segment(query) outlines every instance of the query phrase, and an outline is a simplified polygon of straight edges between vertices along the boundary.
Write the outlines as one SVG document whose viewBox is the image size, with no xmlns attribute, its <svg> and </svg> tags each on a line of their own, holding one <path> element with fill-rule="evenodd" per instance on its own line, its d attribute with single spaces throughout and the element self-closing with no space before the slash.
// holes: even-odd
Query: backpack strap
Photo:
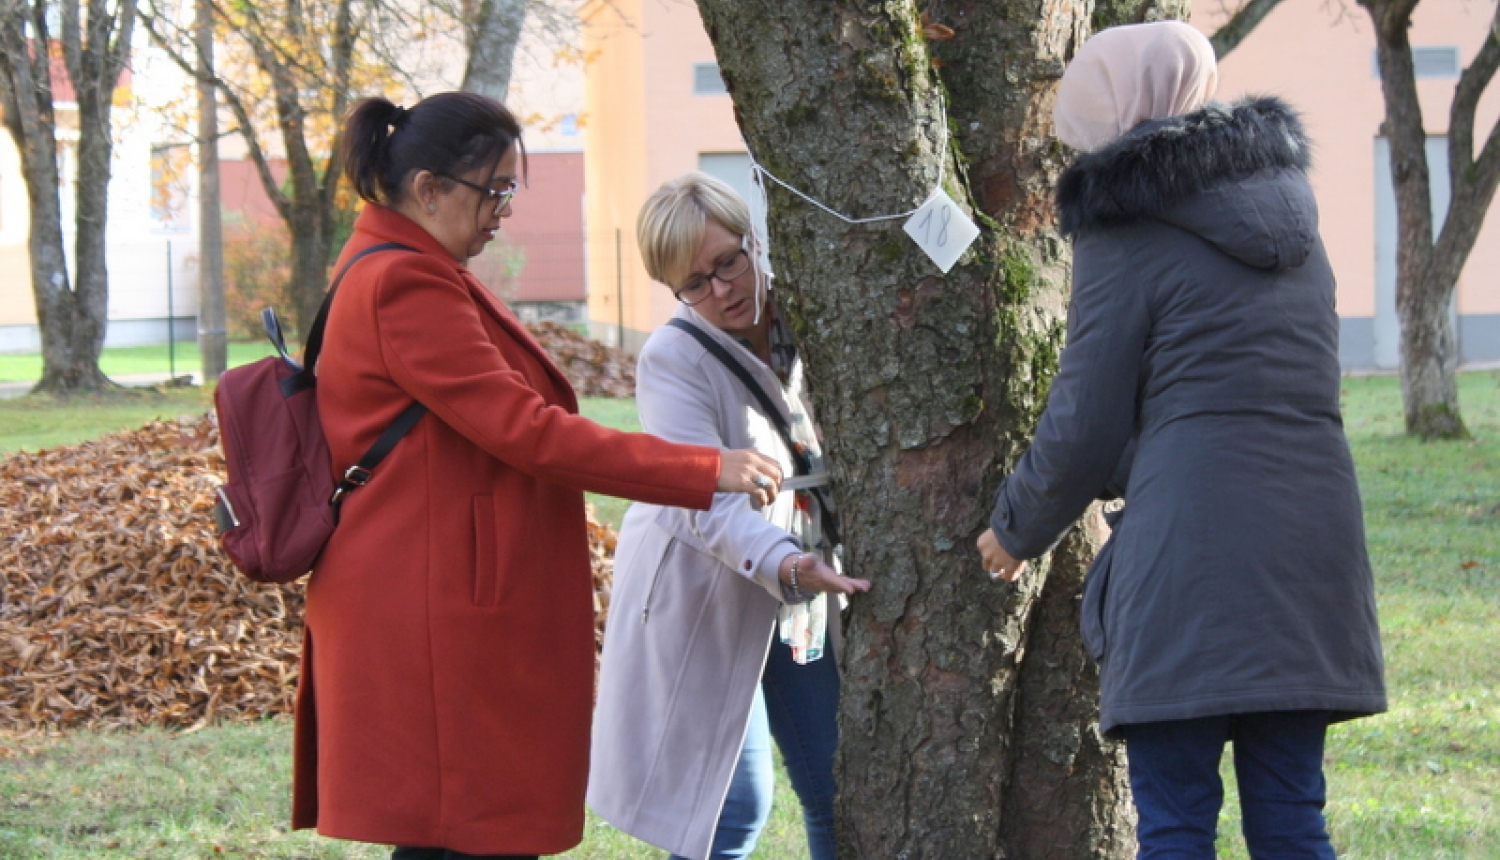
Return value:
<svg viewBox="0 0 1500 860">
<path fill-rule="evenodd" d="M 282 326 L 273 309 L 268 307 L 262 310 L 262 320 L 269 339 L 283 360 L 294 370 L 293 374 L 282 381 L 283 394 L 287 396 L 315 385 L 315 367 L 320 354 L 328 315 L 336 292 L 345 275 L 359 260 L 373 253 L 388 250 L 400 250 L 413 251 L 417 250 L 399 242 L 387 242 L 370 246 L 357 253 L 340 269 L 328 289 L 306 337 L 303 360 L 300 364 L 291 356 L 286 344 Z"/>
<path fill-rule="evenodd" d="M 697 326 L 681 318 L 674 317 L 666 323 L 691 335 L 712 355 L 736 376 L 758 403 L 761 409 L 777 429 L 793 458 L 796 475 L 806 475 L 811 473 L 811 461 L 800 447 L 793 441 L 787 421 L 769 397 L 763 388 L 740 362 L 710 335 Z M 841 543 L 836 517 L 830 510 L 827 500 L 819 486 L 807 489 L 818 498 L 823 530 L 835 547 Z"/>
<path fill-rule="evenodd" d="M 283 329 L 273 309 L 263 308 L 262 320 L 268 336 L 280 356 L 295 372 L 281 380 L 283 397 L 312 388 L 316 381 L 316 364 L 321 351 L 324 331 L 331 305 L 339 285 L 350 269 L 361 259 L 373 253 L 388 250 L 416 251 L 409 246 L 395 242 L 387 242 L 368 247 L 355 254 L 342 268 L 332 281 L 308 334 L 302 363 L 295 362 L 286 346 Z M 344 496 L 368 483 L 375 468 L 426 412 L 426 406 L 414 400 L 382 433 L 356 464 L 346 469 L 329 502 L 334 509 L 335 521 Z"/>
<path fill-rule="evenodd" d="M 334 508 L 336 517 L 343 498 L 350 492 L 368 483 L 376 466 L 385 458 L 399 441 L 408 433 L 427 410 L 422 403 L 414 400 L 386 429 L 355 465 L 346 469 L 329 502 Z"/>
</svg>

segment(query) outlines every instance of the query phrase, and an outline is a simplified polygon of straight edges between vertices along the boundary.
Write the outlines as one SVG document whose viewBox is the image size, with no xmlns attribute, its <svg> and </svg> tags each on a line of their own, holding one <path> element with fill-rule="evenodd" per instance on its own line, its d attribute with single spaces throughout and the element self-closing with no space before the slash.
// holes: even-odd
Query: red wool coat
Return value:
<svg viewBox="0 0 1500 860">
<path fill-rule="evenodd" d="M 430 410 L 378 468 L 372 482 L 346 499 L 340 524 L 309 580 L 296 735 L 294 827 L 316 827 L 323 835 L 378 843 L 444 847 L 471 854 L 556 854 L 581 841 L 594 674 L 593 604 L 583 489 L 667 505 L 709 507 L 719 466 L 719 451 L 609 430 L 580 418 L 570 385 L 515 316 L 416 224 L 388 208 L 370 205 L 361 213 L 339 265 L 369 245 L 395 240 L 418 251 L 382 251 L 359 260 L 344 279 L 331 313 L 319 366 L 318 405 L 337 470 L 353 463 L 414 398 Z"/>
</svg>

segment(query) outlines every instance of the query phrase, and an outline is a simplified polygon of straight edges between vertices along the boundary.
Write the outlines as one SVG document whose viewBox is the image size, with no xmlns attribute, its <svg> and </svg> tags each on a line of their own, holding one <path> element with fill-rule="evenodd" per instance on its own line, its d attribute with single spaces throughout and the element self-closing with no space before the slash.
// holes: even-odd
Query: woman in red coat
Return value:
<svg viewBox="0 0 1500 860">
<path fill-rule="evenodd" d="M 335 465 L 352 464 L 414 399 L 429 410 L 381 464 L 370 486 L 346 498 L 340 524 L 310 577 L 298 704 L 294 824 L 334 837 L 395 845 L 397 860 L 559 854 L 581 841 L 594 673 L 593 600 L 583 490 L 666 505 L 708 509 L 715 492 L 749 492 L 760 505 L 773 498 L 781 475 L 775 462 L 758 454 L 672 444 L 651 436 L 617 432 L 581 418 L 568 382 L 517 318 L 465 268 L 509 216 L 521 155 L 518 124 L 502 105 L 471 93 L 445 93 L 405 109 L 377 97 L 359 103 L 347 119 L 343 155 L 346 173 L 366 205 L 338 265 L 373 245 L 394 242 L 408 247 L 369 254 L 351 267 L 332 306 L 319 368 L 319 409 Z"/>
</svg>

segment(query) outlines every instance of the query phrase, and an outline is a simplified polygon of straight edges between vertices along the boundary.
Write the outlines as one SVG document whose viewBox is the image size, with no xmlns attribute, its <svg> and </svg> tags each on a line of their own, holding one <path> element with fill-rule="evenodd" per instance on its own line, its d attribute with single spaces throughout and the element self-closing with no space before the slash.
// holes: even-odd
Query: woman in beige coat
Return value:
<svg viewBox="0 0 1500 860">
<path fill-rule="evenodd" d="M 611 619 L 606 632 L 593 739 L 588 804 L 614 827 L 690 860 L 748 857 L 769 812 L 773 778 L 770 738 L 774 736 L 803 807 L 812 860 L 832 860 L 832 760 L 836 738 L 838 675 L 832 656 L 822 655 L 821 618 L 837 626 L 837 606 L 825 598 L 867 590 L 869 583 L 839 575 L 825 526 L 826 486 L 813 491 L 807 485 L 756 511 L 740 497 L 719 494 L 709 512 L 638 503 L 626 514 L 617 550 Z M 745 204 L 728 186 L 699 172 L 668 182 L 645 203 L 637 230 L 643 258 L 652 277 L 670 286 L 681 303 L 671 323 L 652 334 L 638 359 L 637 400 L 644 430 L 678 443 L 753 448 L 779 460 L 786 475 L 794 474 L 799 456 L 816 477 L 823 474 L 800 361 L 770 299 L 750 243 L 750 218 Z M 739 377 L 724 359 L 736 363 L 749 377 Z M 787 427 L 787 442 L 768 406 Z"/>
</svg>

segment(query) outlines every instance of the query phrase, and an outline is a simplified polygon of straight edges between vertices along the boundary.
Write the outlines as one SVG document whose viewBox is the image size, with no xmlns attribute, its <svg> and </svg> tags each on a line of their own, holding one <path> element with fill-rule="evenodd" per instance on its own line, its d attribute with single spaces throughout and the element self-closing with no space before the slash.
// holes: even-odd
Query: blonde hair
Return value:
<svg viewBox="0 0 1500 860">
<path fill-rule="evenodd" d="M 689 273 L 710 219 L 741 236 L 751 234 L 750 214 L 746 201 L 726 183 L 703 172 L 694 171 L 665 182 L 643 204 L 637 223 L 637 240 L 644 264 L 651 278 L 669 286 L 678 286 Z"/>
</svg>

